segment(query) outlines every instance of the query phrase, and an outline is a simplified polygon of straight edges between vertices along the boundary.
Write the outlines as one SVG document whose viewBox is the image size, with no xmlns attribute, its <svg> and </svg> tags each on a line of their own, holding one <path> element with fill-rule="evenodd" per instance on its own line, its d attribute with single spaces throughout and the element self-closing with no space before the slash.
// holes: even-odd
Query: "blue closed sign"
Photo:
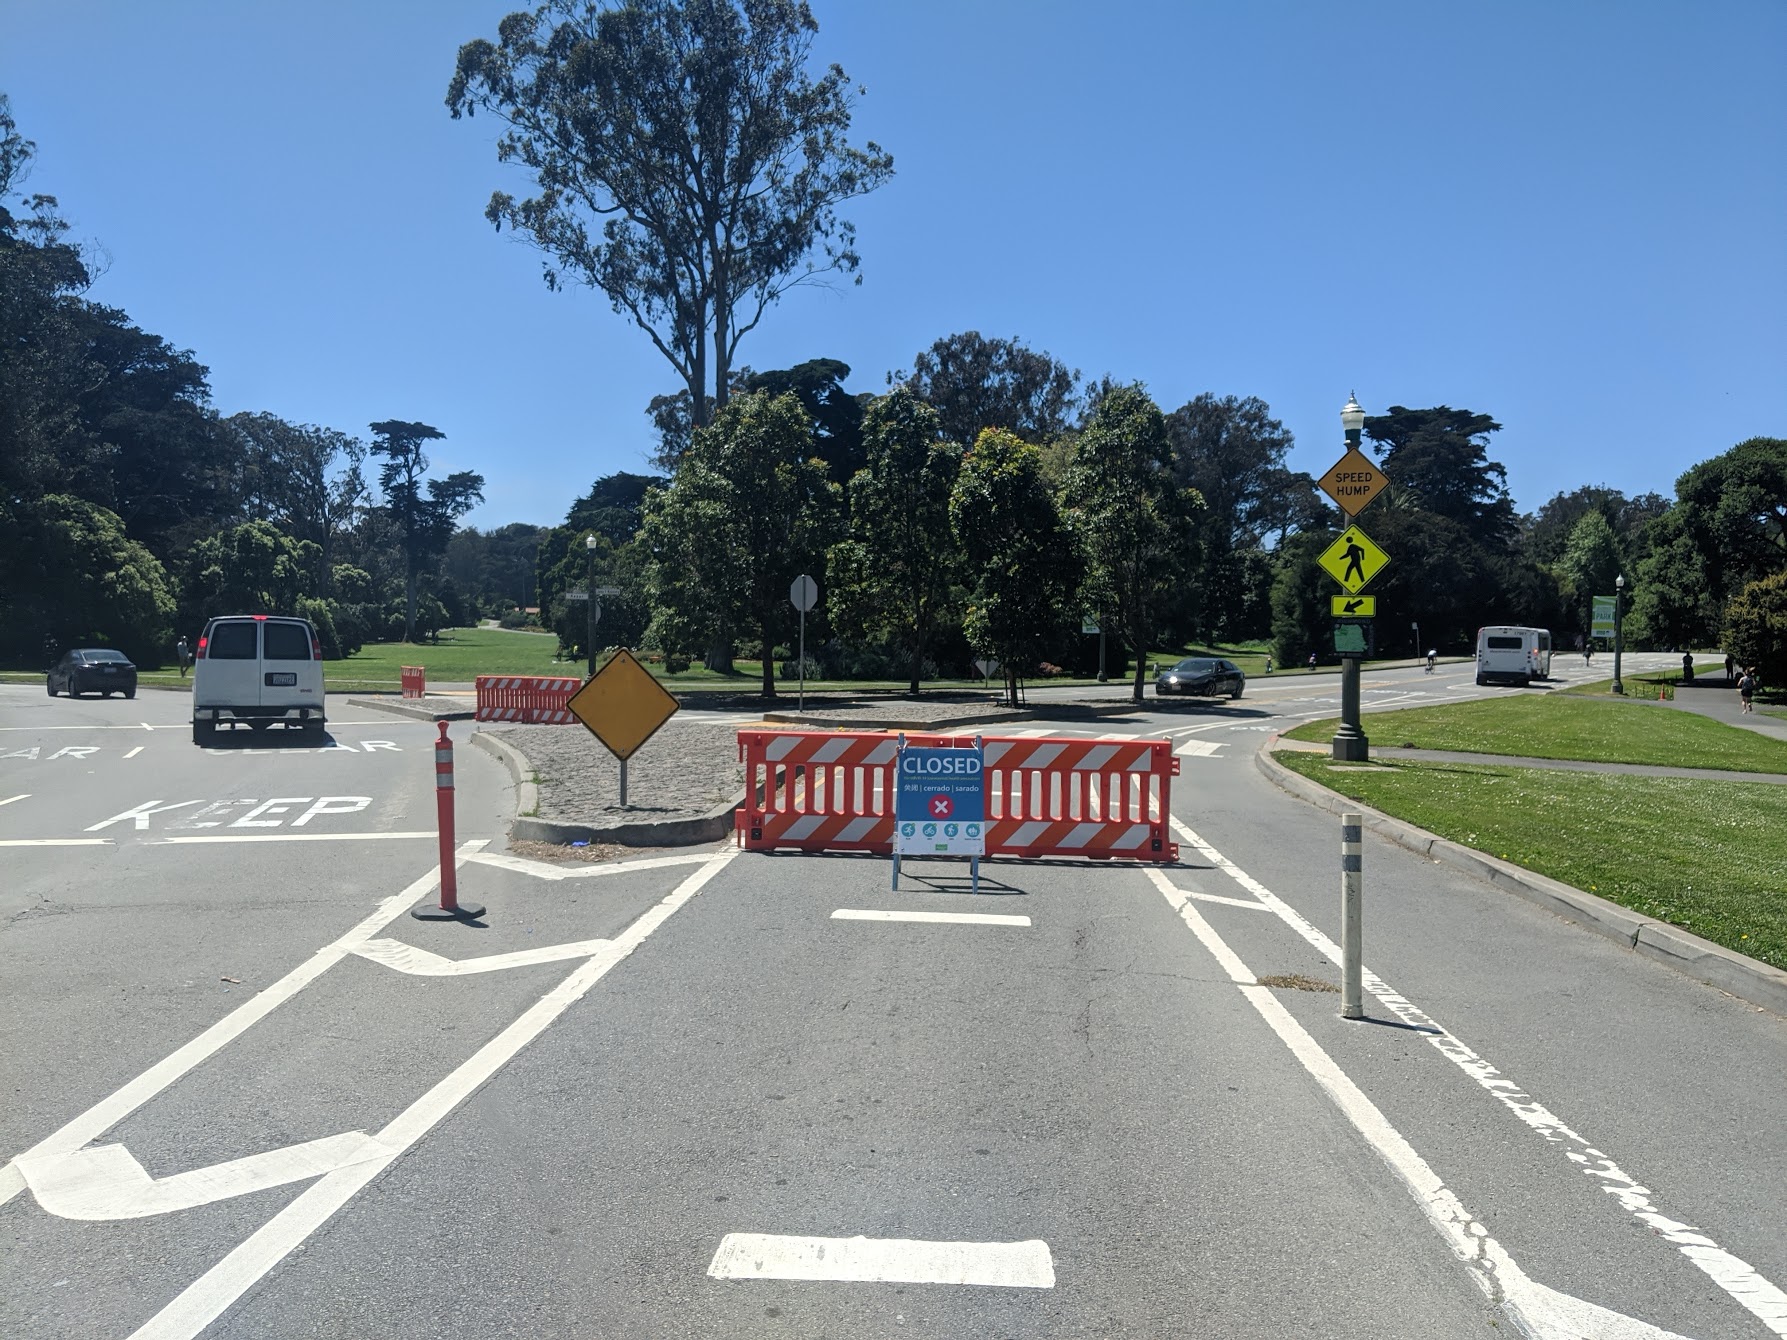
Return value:
<svg viewBox="0 0 1787 1340">
<path fill-rule="evenodd" d="M 907 747 L 898 754 L 895 806 L 895 851 L 901 854 L 948 854 L 977 856 L 985 854 L 984 754 L 980 748 Z"/>
</svg>

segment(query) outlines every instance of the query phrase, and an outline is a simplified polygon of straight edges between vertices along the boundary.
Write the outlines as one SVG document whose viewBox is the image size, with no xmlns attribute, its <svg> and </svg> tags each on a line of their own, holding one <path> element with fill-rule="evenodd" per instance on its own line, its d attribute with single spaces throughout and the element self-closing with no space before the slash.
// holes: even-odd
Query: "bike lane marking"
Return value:
<svg viewBox="0 0 1787 1340">
<path fill-rule="evenodd" d="M 1651 1191 L 1511 1079 L 1367 968 L 1362 971 L 1363 987 L 1543 1139 L 1561 1149 L 1578 1170 L 1595 1181 L 1629 1213 L 1677 1249 L 1721 1289 L 1777 1335 L 1787 1337 L 1787 1295 L 1747 1262 L 1722 1248 L 1698 1227 L 1670 1218 L 1655 1207 Z M 1170 822 L 1179 835 L 1338 967 L 1342 961 L 1340 946 L 1174 816 Z M 1442 1224 L 1421 1185 L 1409 1177 L 1419 1171 L 1455 1206 L 1458 1202 L 1363 1094 L 1334 1066 L 1334 1071 L 1365 1106 L 1358 1110 L 1401 1143 L 1416 1163 L 1405 1168 L 1382 1147 L 1379 1151 L 1403 1177 L 1439 1230 L 1452 1241 L 1455 1229 Z M 1310 1070 L 1376 1148 L 1376 1139 L 1314 1068 Z M 1592 1337 L 1671 1335 L 1654 1329 L 1627 1332 L 1603 1327 L 1586 1331 Z M 1481 1225 L 1473 1219 L 1464 1220 L 1470 1242 L 1495 1245 Z M 1328 1067 L 1334 1064 L 1285 1011 L 1283 1017 Z M 1171 902 L 1179 892 L 1157 870 L 1148 871 Z M 1553 1327 L 1537 1331 L 1540 1336 L 1569 1340 L 1577 1333 Z M 1182 918 L 1204 939 L 1192 919 L 1203 920 L 1189 905 L 1179 908 Z M 1257 988 L 1275 1011 L 1284 1009 L 1267 988 Z M 1252 992 L 1244 991 L 1264 1017 L 1268 1012 Z M 1230 952 L 1224 967 L 1240 968 L 1240 960 Z M 1557 1294 L 1580 1308 L 1595 1308 L 1592 1304 Z M 1295 1053 L 1299 1048 L 1273 1023 Z M 1533 1289 L 1554 1293 L 1528 1280 Z M 1299 1053 L 1307 1069 L 1313 1063 Z M 1211 938 L 1217 934 L 1203 923 Z"/>
<path fill-rule="evenodd" d="M 363 1161 L 327 1173 L 129 1336 L 129 1340 L 192 1340 L 311 1234 L 589 991 L 609 970 L 627 957 L 737 855 L 736 847 L 713 856 L 612 940 L 607 948 L 593 956 L 376 1134 L 369 1137 Z"/>
</svg>

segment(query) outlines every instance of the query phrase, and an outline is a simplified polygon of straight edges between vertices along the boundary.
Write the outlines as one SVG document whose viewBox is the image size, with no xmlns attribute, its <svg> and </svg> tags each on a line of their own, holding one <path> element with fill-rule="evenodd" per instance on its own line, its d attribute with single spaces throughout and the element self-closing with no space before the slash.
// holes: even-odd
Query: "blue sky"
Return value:
<svg viewBox="0 0 1787 1340">
<path fill-rule="evenodd" d="M 1780 0 L 1574 3 L 1057 3 L 1053 0 L 816 0 L 817 54 L 865 86 L 852 134 L 894 154 L 895 179 L 844 212 L 858 224 L 863 285 L 792 293 L 741 346 L 742 361 L 763 369 L 828 355 L 852 365 L 851 390 L 875 390 L 933 340 L 960 329 L 1021 338 L 1086 373 L 1144 381 L 1165 409 L 1205 391 L 1262 397 L 1297 437 L 1292 466 L 1320 474 L 1340 452 L 1339 408 L 1353 389 L 1368 410 L 1445 403 L 1491 414 L 1505 426 L 1491 445 L 1522 511 L 1585 482 L 1668 494 L 1682 469 L 1752 435 L 1787 436 L 1787 12 Z M 420 419 L 443 429 L 435 471 L 480 470 L 488 497 L 470 523 L 555 522 L 598 475 L 645 468 L 647 399 L 679 382 L 647 340 L 593 291 L 547 292 L 536 253 L 481 217 L 491 190 L 527 191 L 521 172 L 495 163 L 492 120 L 452 121 L 442 101 L 460 43 L 495 34 L 504 0 L 317 0 L 281 5 L 215 0 L 0 0 L 0 86 L 40 157 L 26 189 L 58 195 L 78 234 L 110 258 L 93 295 L 200 357 L 220 411 L 261 410 L 361 433 L 373 419 Z"/>
</svg>

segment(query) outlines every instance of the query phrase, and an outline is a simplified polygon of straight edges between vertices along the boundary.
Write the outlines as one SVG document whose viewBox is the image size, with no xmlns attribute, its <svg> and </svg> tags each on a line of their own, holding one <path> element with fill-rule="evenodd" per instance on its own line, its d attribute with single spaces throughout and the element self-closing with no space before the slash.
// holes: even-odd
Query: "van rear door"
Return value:
<svg viewBox="0 0 1787 1340">
<path fill-rule="evenodd" d="M 261 681 L 261 704 L 268 706 L 312 706 L 320 709 L 322 702 L 322 684 L 321 667 L 315 655 L 311 626 L 306 622 L 270 618 L 264 621 L 263 661 Z"/>
<path fill-rule="evenodd" d="M 206 631 L 201 654 L 205 663 L 202 675 L 195 673 L 195 706 L 256 707 L 260 705 L 260 623 L 252 618 L 227 618 L 214 620 Z"/>
</svg>

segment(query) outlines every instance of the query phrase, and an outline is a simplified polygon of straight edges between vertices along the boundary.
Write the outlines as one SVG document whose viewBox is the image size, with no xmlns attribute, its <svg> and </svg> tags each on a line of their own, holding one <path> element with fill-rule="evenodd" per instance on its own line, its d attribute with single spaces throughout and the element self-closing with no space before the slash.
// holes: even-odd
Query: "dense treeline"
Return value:
<svg viewBox="0 0 1787 1340">
<path fill-rule="evenodd" d="M 689 389 L 650 402 L 660 473 L 598 478 L 553 529 L 515 523 L 484 532 L 458 524 L 481 499 L 483 479 L 470 471 L 432 478 L 425 447 L 445 435 L 428 423 L 393 418 L 367 425 L 367 435 L 214 408 L 203 364 L 88 296 L 93 274 L 49 196 L 21 193 L 32 155 L 0 94 L 0 659 L 35 665 L 54 647 L 102 642 L 155 665 L 211 614 L 240 610 L 301 613 L 317 621 L 331 657 L 373 640 L 422 637 L 487 615 L 519 625 L 532 611 L 577 655 L 589 637 L 585 586 L 605 587 L 597 642 L 659 650 L 672 670 L 695 660 L 726 672 L 737 658 L 760 662 L 763 693 L 795 671 L 789 581 L 806 571 L 823 587 L 807 626 L 808 674 L 924 681 L 970 674 L 975 659 L 998 660 L 1009 692 L 1027 675 L 1098 670 L 1099 638 L 1082 631 L 1088 619 L 1105 628 L 1105 669 L 1141 688 L 1145 654 L 1160 647 L 1269 640 L 1281 664 L 1329 654 L 1331 584 L 1313 560 L 1336 536 L 1339 514 L 1287 460 L 1293 438 L 1259 398 L 1205 393 L 1167 412 L 1140 386 L 1082 375 L 1023 342 L 962 331 L 935 341 L 878 396 L 848 390 L 849 366 L 826 357 L 778 371 L 727 368 L 727 394 L 699 405 Z M 1548 625 L 1566 647 L 1587 631 L 1591 600 L 1625 575 L 1632 645 L 1727 646 L 1770 678 L 1787 674 L 1787 441 L 1756 437 L 1687 471 L 1671 499 L 1587 485 L 1519 515 L 1489 446 L 1501 426 L 1480 410 L 1394 407 L 1366 421 L 1366 440 L 1392 483 L 1360 519 L 1394 561 L 1375 585 L 1380 651 L 1466 650 L 1483 622 Z"/>
</svg>

